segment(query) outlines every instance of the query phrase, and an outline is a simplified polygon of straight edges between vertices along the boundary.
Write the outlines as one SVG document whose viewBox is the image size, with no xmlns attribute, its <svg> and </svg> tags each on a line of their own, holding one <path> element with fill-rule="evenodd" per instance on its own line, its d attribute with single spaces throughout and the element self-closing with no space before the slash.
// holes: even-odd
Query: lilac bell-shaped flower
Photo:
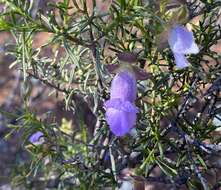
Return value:
<svg viewBox="0 0 221 190">
<path fill-rule="evenodd" d="M 126 69 L 121 71 L 114 77 L 114 78 L 111 85 L 110 95 L 110 99 L 106 101 L 104 105 L 106 109 L 106 120 L 109 125 L 112 132 L 117 136 L 122 136 L 129 132 L 134 126 L 136 122 L 136 114 L 138 113 L 138 109 L 137 108 L 134 104 L 134 102 L 136 98 L 137 88 L 136 83 L 136 79 L 133 73 Z"/>
<path fill-rule="evenodd" d="M 29 137 L 29 141 L 33 144 L 38 143 L 40 143 L 40 138 L 43 137 L 44 134 L 42 132 L 38 131 L 31 135 L 30 139 Z"/>
<path fill-rule="evenodd" d="M 188 66 L 189 64 L 188 60 L 186 59 L 185 54 L 197 54 L 199 51 L 199 49 L 196 43 L 195 42 L 194 37 L 192 32 L 187 30 L 188 29 L 183 26 L 180 26 L 178 25 L 171 29 L 171 30 L 169 34 L 168 41 L 170 47 L 173 53 L 175 58 L 176 66 L 179 68 L 183 68 Z"/>
</svg>

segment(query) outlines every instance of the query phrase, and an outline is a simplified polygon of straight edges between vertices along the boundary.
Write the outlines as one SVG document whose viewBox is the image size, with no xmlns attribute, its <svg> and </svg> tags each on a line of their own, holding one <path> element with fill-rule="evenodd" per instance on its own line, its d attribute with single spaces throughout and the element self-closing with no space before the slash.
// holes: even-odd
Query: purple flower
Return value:
<svg viewBox="0 0 221 190">
<path fill-rule="evenodd" d="M 44 135 L 42 132 L 38 131 L 39 132 L 35 132 L 34 135 L 33 133 L 29 139 L 30 142 L 34 144 L 35 143 L 36 143 L 40 142 L 40 138 Z"/>
<path fill-rule="evenodd" d="M 138 113 L 138 109 L 130 102 L 128 101 L 124 101 L 120 99 L 111 99 L 105 102 L 105 104 L 106 110 L 107 108 L 106 115 L 106 119 L 110 127 L 112 132 L 117 136 L 122 136 L 129 132 L 134 126 L 136 122 L 136 113 Z"/>
<path fill-rule="evenodd" d="M 110 95 L 111 99 L 118 98 L 122 100 L 127 101 L 134 102 L 136 98 L 137 87 L 136 86 L 136 80 L 134 74 L 126 70 L 127 71 L 123 71 L 117 74 L 114 78 L 111 85 Z"/>
<path fill-rule="evenodd" d="M 137 108 L 134 104 L 134 102 L 136 98 L 137 89 L 135 76 L 130 72 L 126 70 L 117 74 L 114 78 L 111 85 L 110 100 L 107 100 L 104 105 L 106 109 L 106 120 L 109 125 L 112 132 L 117 136 L 122 136 L 129 132 L 134 126 L 136 122 L 136 114 L 138 113 L 138 109 Z"/>
<path fill-rule="evenodd" d="M 197 54 L 199 51 L 199 49 L 196 43 L 195 42 L 194 37 L 192 32 L 187 30 L 188 29 L 183 26 L 178 26 L 180 25 L 173 27 L 169 34 L 168 41 L 169 45 L 171 49 L 174 54 L 176 64 L 178 68 L 183 68 L 188 66 L 189 64 L 185 56 L 185 54 Z"/>
</svg>

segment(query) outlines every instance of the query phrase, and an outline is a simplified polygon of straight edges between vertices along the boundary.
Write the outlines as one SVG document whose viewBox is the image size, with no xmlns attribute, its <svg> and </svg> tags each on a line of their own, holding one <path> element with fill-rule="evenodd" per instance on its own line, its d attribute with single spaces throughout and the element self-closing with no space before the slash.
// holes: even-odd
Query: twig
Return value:
<svg viewBox="0 0 221 190">
<path fill-rule="evenodd" d="M 32 77 L 40 81 L 50 87 L 55 89 L 60 92 L 62 92 L 66 94 L 69 94 L 69 91 L 65 89 L 63 89 L 59 87 L 54 84 L 51 83 L 44 79 L 43 79 L 36 75 L 31 73 L 32 72 L 27 71 L 27 74 Z"/>
<path fill-rule="evenodd" d="M 98 51 L 97 46 L 95 42 L 94 41 L 93 30 L 92 32 L 91 24 L 90 27 L 90 36 L 91 40 L 93 43 L 91 47 L 91 49 L 95 62 L 94 60 L 95 64 L 95 69 L 97 77 L 98 82 L 100 86 L 100 89 L 103 89 L 102 78 L 99 67 L 100 67 L 101 63 L 100 62 L 100 58 L 99 49 Z"/>
<path fill-rule="evenodd" d="M 194 160 L 193 159 L 192 154 L 190 150 L 190 148 L 191 147 L 187 146 L 187 153 L 189 154 L 187 154 L 190 161 L 191 161 L 193 169 L 196 175 L 200 181 L 203 186 L 204 190 L 209 190 L 209 187 L 205 178 L 204 178 L 196 165 Z M 185 141 L 187 142 L 188 145 L 189 143 L 189 141 Z"/>
</svg>

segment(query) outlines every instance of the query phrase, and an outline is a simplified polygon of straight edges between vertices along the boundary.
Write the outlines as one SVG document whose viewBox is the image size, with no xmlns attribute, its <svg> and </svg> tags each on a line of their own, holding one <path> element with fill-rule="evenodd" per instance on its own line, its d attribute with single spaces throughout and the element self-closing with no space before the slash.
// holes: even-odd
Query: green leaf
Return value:
<svg viewBox="0 0 221 190">
<path fill-rule="evenodd" d="M 202 157 L 198 154 L 197 153 L 197 157 L 202 166 L 206 169 L 207 169 L 207 166 Z"/>
<path fill-rule="evenodd" d="M 158 165 L 160 168 L 166 175 L 171 176 L 176 176 L 178 174 L 177 171 L 167 164 L 159 159 L 157 159 L 155 160 Z"/>
</svg>

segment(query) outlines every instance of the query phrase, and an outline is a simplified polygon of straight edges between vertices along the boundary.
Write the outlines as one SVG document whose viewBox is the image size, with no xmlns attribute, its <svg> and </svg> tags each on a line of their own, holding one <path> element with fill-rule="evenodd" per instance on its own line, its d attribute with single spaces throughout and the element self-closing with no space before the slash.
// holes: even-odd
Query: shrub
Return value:
<svg viewBox="0 0 221 190">
<path fill-rule="evenodd" d="M 126 181 L 137 189 L 144 189 L 144 185 L 155 183 L 166 184 L 169 189 L 185 187 L 189 189 L 219 189 L 220 181 L 209 181 L 208 174 L 218 171 L 220 164 L 219 157 L 221 149 L 220 138 L 217 134 L 220 126 L 220 95 L 221 75 L 220 52 L 213 50 L 221 38 L 220 15 L 221 2 L 214 0 L 175 1 L 163 0 L 158 1 L 124 0 L 103 1 L 99 0 L 90 1 L 82 0 L 65 0 L 57 2 L 49 1 L 45 7 L 42 1 L 8 0 L 1 0 L 2 11 L 0 17 L 0 31 L 10 31 L 14 39 L 13 43 L 5 45 L 4 52 L 13 57 L 14 61 L 10 67 L 21 73 L 21 96 L 23 103 L 21 107 L 15 109 L 13 114 L 1 108 L 1 112 L 8 118 L 7 126 L 11 128 L 10 133 L 19 132 L 24 140 L 24 148 L 29 152 L 31 159 L 22 165 L 17 166 L 15 175 L 12 182 L 16 185 L 21 184 L 28 188 L 40 187 L 45 188 L 72 189 L 100 189 L 120 187 L 123 181 L 122 189 L 127 186 Z M 109 95 L 112 78 L 120 73 L 122 67 L 131 72 L 136 76 L 138 92 L 134 103 L 139 110 L 134 128 L 123 136 L 115 136 L 110 130 L 106 121 L 104 102 L 110 99 Z M 34 90 L 38 88 L 36 80 L 49 88 L 49 94 L 65 104 L 65 113 L 72 114 L 73 122 L 63 118 L 61 123 L 51 119 L 51 114 L 45 112 L 40 117 L 32 103 Z M 168 39 L 173 28 L 182 25 L 184 30 L 193 32 L 188 34 L 181 35 L 184 45 L 179 52 L 168 46 Z M 180 68 L 176 66 L 174 56 L 184 56 L 188 45 L 189 34 L 199 50 L 187 56 L 188 62 Z M 36 38 L 40 33 L 42 37 L 47 34 L 45 43 L 38 45 Z M 11 119 L 17 120 L 14 124 L 9 124 Z M 174 37 L 175 41 L 180 37 Z"/>
</svg>

